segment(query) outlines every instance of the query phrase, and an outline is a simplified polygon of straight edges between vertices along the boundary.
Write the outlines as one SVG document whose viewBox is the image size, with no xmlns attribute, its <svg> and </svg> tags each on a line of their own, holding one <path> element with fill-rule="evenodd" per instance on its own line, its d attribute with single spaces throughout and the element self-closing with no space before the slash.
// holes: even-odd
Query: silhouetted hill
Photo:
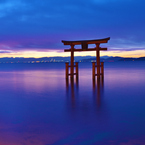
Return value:
<svg viewBox="0 0 145 145">
<path fill-rule="evenodd" d="M 135 59 L 138 61 L 145 61 L 145 57 L 141 57 L 139 58 Z"/>
<path fill-rule="evenodd" d="M 119 61 L 123 58 L 121 57 L 110 57 L 105 60 L 109 62 Z"/>
<path fill-rule="evenodd" d="M 137 59 L 135 58 L 122 58 L 118 61 L 135 61 Z"/>
</svg>

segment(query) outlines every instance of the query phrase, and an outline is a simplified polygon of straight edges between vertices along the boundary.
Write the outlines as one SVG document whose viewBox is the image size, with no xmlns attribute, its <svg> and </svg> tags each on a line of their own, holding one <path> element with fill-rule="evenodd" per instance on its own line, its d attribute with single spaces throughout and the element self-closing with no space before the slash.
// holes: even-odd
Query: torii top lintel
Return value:
<svg viewBox="0 0 145 145">
<path fill-rule="evenodd" d="M 81 45 L 82 43 L 89 44 L 96 44 L 100 43 L 98 44 L 103 43 L 107 43 L 108 41 L 109 39 L 110 41 L 110 37 L 102 39 L 86 40 L 72 41 L 66 41 L 62 40 L 62 43 L 64 43 L 64 45 Z"/>
<path fill-rule="evenodd" d="M 110 41 L 110 37 L 106 37 L 108 38 L 101 39 L 87 40 L 72 41 L 66 41 L 62 40 L 62 43 L 64 43 L 64 45 L 70 45 L 71 47 L 71 49 L 67 49 L 63 50 L 66 52 L 73 51 L 95 51 L 96 49 L 99 50 L 107 50 L 107 48 L 103 48 L 99 47 L 100 43 L 107 43 L 108 41 L 109 39 Z M 89 48 L 88 50 L 88 44 L 96 44 L 96 48 Z M 75 49 L 74 46 L 76 45 L 81 45 L 82 47 L 82 49 Z"/>
</svg>

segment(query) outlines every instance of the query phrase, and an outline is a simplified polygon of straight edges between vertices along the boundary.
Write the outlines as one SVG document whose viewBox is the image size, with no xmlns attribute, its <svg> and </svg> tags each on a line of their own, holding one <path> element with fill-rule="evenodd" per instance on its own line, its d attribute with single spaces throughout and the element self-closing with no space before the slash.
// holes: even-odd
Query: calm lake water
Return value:
<svg viewBox="0 0 145 145">
<path fill-rule="evenodd" d="M 74 82 L 66 82 L 65 77 L 65 63 L 31 64 L 0 64 L 0 145 L 138 145 L 145 145 L 145 62 L 113 62 L 111 63 L 105 63 L 105 70 L 104 80 L 101 79 L 94 82 L 92 80 L 92 63 L 79 63 L 79 78 L 78 83 L 74 78 Z"/>
</svg>

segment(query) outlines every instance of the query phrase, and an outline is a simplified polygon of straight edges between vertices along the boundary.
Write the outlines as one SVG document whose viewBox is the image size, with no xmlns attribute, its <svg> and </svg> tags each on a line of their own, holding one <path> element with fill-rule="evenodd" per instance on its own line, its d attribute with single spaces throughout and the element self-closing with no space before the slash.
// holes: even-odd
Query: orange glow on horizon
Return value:
<svg viewBox="0 0 145 145">
<path fill-rule="evenodd" d="M 34 51 L 23 51 L 15 52 L 15 51 L 11 53 L 1 53 L 0 58 L 5 57 L 21 57 L 28 58 L 32 57 L 36 58 L 45 57 L 65 57 L 70 56 L 70 52 L 63 52 L 63 50 L 61 51 L 57 51 L 57 50 L 55 51 L 48 51 L 44 52 Z M 107 50 L 109 51 L 102 51 L 100 52 L 100 56 L 111 56 L 116 57 L 114 56 L 125 57 L 136 57 L 134 58 L 141 57 L 145 57 L 145 50 L 141 50 L 129 51 L 111 51 Z M 90 51 L 85 52 L 75 52 L 75 56 L 96 56 L 96 52 L 94 51 Z"/>
</svg>

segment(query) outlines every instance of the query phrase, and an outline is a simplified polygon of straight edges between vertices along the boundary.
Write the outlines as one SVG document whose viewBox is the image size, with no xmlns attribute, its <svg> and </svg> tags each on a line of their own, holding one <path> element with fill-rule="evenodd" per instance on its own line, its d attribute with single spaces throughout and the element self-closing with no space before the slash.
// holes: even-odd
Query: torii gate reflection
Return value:
<svg viewBox="0 0 145 145">
<path fill-rule="evenodd" d="M 107 43 L 110 38 L 110 37 L 102 39 L 89 40 L 73 41 L 66 41 L 62 40 L 62 43 L 64 43 L 64 45 L 70 45 L 71 47 L 70 49 L 66 49 L 63 51 L 67 52 L 71 52 L 71 62 L 70 66 L 69 63 L 66 63 L 66 78 L 67 80 L 69 75 L 72 79 L 75 74 L 77 79 L 78 77 L 78 63 L 77 61 L 74 66 L 74 52 L 77 51 L 96 51 L 96 60 L 97 64 L 93 63 L 92 64 L 92 77 L 94 80 L 96 75 L 99 79 L 100 76 L 104 77 L 104 64 L 102 61 L 100 65 L 100 51 L 103 50 L 107 50 L 107 48 L 101 48 L 100 45 L 102 43 Z M 94 44 L 97 46 L 94 48 L 88 48 L 88 44 Z M 83 47 L 80 49 L 75 49 L 74 46 L 76 45 L 80 45 Z M 74 74 L 74 67 L 76 68 L 76 72 Z M 96 74 L 95 69 L 97 66 L 97 72 Z M 69 71 L 69 66 L 70 68 L 70 74 Z M 100 69 L 101 67 L 101 71 Z"/>
<path fill-rule="evenodd" d="M 79 98 L 79 82 L 77 78 L 75 80 L 74 76 L 72 79 L 71 77 L 69 82 L 69 79 L 66 79 L 66 92 L 67 98 L 70 98 L 71 100 L 71 104 L 72 108 L 76 108 L 78 107 L 76 103 L 78 98 Z M 103 77 L 101 78 L 97 78 L 97 80 L 96 82 L 94 78 L 92 81 L 93 92 L 92 90 L 93 100 L 95 101 L 92 101 L 96 104 L 94 105 L 98 107 L 96 108 L 100 108 L 102 104 L 102 99 L 104 87 L 104 79 Z"/>
</svg>

